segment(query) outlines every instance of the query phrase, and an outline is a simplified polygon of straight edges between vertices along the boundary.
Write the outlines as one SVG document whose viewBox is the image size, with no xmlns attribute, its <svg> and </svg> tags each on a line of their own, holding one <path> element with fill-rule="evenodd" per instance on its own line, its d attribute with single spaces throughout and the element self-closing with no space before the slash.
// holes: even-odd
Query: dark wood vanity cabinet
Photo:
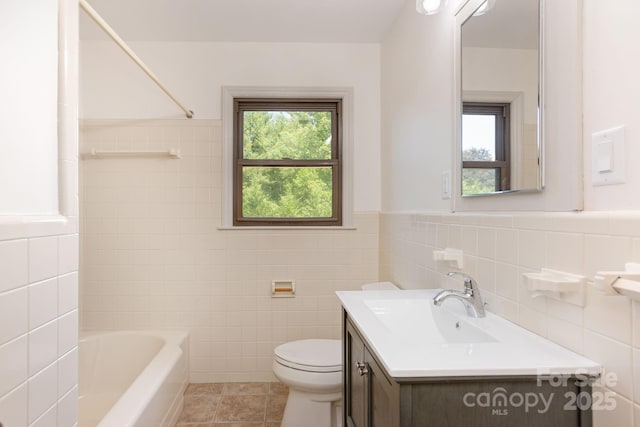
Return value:
<svg viewBox="0 0 640 427">
<path fill-rule="evenodd" d="M 391 379 L 379 365 L 376 360 L 371 354 L 353 325 L 349 322 L 345 329 L 345 355 L 344 366 L 351 367 L 345 370 L 348 378 L 344 378 L 345 390 L 345 400 L 346 426 L 353 427 L 399 427 L 399 396 L 400 388 L 399 384 Z"/>
<path fill-rule="evenodd" d="M 361 332 L 354 326 L 344 311 L 343 324 L 343 345 L 344 425 L 350 427 L 509 427 L 517 426 L 538 427 L 592 426 L 591 406 L 584 404 L 591 402 L 591 385 L 583 384 L 580 378 L 540 380 L 536 377 L 508 376 L 487 377 L 391 378 L 369 350 Z"/>
</svg>

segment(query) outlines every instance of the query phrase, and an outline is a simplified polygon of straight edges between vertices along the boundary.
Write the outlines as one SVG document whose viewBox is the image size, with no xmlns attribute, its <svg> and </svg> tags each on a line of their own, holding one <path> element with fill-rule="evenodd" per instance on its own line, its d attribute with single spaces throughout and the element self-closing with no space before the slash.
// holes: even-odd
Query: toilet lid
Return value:
<svg viewBox="0 0 640 427">
<path fill-rule="evenodd" d="M 280 363 L 295 369 L 314 372 L 337 372 L 342 370 L 341 340 L 319 339 L 308 339 L 306 340 L 293 341 L 278 346 L 274 351 L 274 357 Z"/>
</svg>

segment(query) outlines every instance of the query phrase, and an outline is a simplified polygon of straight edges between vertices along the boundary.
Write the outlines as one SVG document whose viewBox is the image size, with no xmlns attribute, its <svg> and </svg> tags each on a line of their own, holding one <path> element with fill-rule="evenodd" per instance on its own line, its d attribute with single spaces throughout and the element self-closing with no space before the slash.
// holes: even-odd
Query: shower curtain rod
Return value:
<svg viewBox="0 0 640 427">
<path fill-rule="evenodd" d="M 86 0 L 79 0 L 79 3 L 82 8 L 112 40 L 139 66 L 164 92 L 184 111 L 187 118 L 191 119 L 194 113 L 183 105 L 168 89 L 158 78 L 142 61 L 129 47 L 97 12 L 90 6 Z"/>
</svg>

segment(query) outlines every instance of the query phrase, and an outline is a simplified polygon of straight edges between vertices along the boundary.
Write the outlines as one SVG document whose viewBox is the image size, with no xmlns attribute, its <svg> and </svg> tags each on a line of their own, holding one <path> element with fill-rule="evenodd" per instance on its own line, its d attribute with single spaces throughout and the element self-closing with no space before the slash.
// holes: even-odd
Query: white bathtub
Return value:
<svg viewBox="0 0 640 427">
<path fill-rule="evenodd" d="M 78 423 L 79 427 L 174 427 L 183 405 L 183 392 L 187 385 L 188 369 L 188 333 L 169 331 L 120 331 L 83 334 L 79 342 L 79 400 Z"/>
</svg>

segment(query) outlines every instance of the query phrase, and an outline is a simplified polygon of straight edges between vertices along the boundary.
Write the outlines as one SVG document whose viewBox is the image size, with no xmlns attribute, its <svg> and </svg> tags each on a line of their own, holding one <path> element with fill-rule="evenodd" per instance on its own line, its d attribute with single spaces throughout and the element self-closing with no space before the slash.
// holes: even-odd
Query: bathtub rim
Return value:
<svg viewBox="0 0 640 427">
<path fill-rule="evenodd" d="M 117 426 L 122 427 L 135 425 L 151 402 L 156 392 L 166 380 L 181 357 L 184 357 L 187 368 L 185 379 L 181 385 L 179 394 L 180 402 L 177 410 L 178 416 L 182 406 L 182 396 L 188 384 L 188 355 L 182 348 L 188 349 L 189 332 L 185 330 L 85 330 L 79 332 L 79 346 L 84 341 L 102 336 L 129 335 L 151 336 L 161 338 L 164 342 L 159 350 L 123 393 L 95 427 L 104 427 Z M 169 413 L 172 408 L 168 408 L 164 421 L 177 417 Z"/>
</svg>

